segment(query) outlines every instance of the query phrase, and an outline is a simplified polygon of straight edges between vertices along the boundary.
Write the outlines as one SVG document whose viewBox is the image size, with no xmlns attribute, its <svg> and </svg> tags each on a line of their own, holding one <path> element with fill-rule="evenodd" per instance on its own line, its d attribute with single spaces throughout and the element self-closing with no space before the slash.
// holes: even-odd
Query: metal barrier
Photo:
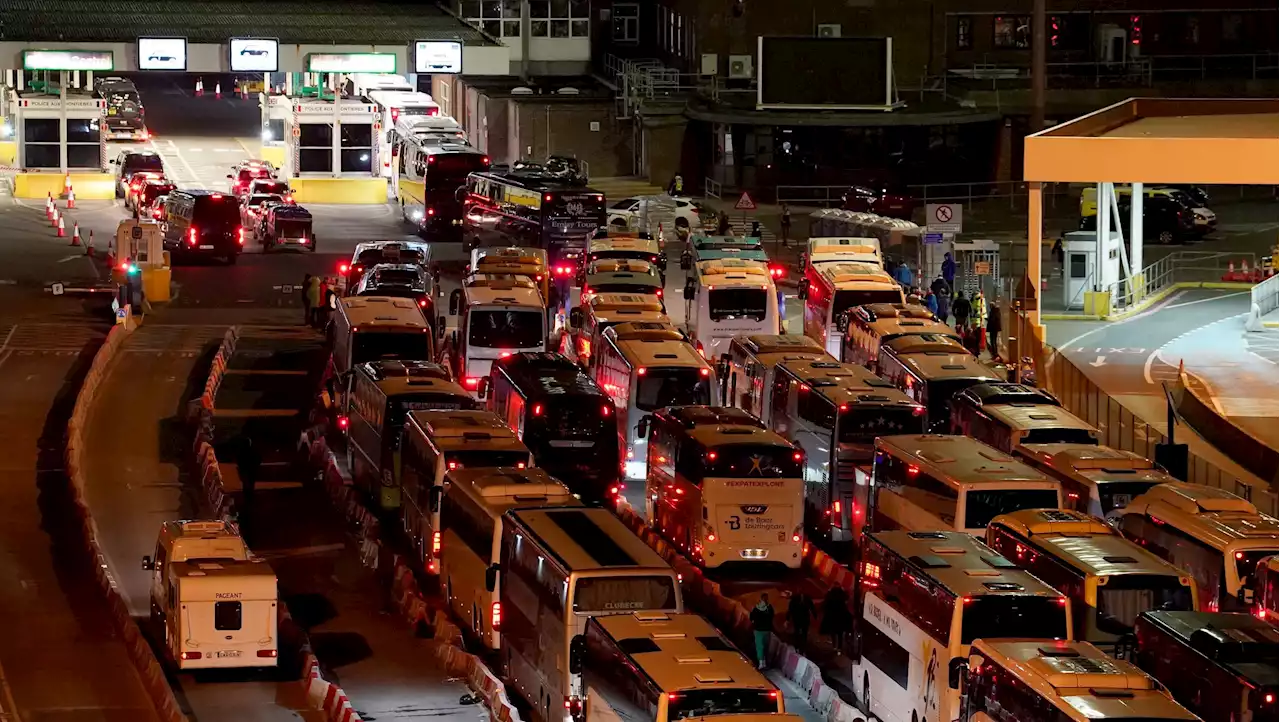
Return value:
<svg viewBox="0 0 1280 722">
<path fill-rule="evenodd" d="M 1010 207 L 1016 208 L 1026 203 L 1028 195 L 1027 184 L 1021 181 L 980 181 L 976 182 L 911 185 L 906 187 L 912 198 L 921 204 L 949 202 L 971 204 L 975 202 L 996 199 L 1008 199 Z M 793 205 L 829 207 L 843 205 L 843 196 L 854 183 L 837 185 L 778 185 L 775 192 L 778 203 L 786 202 Z M 1056 198 L 1074 193 L 1067 184 L 1046 184 L 1042 187 L 1046 205 L 1051 208 L 1055 205 Z"/>
<path fill-rule="evenodd" d="M 1258 307 L 1260 314 L 1265 315 L 1280 308 L 1280 275 L 1274 275 L 1264 281 L 1255 285 L 1251 290 L 1251 305 Z"/>
<path fill-rule="evenodd" d="M 1211 282 L 1221 280 L 1228 271 L 1230 264 L 1247 260 L 1252 267 L 1256 262 L 1256 254 L 1236 253 L 1220 253 L 1196 251 L 1175 251 L 1142 269 L 1141 274 L 1119 280 L 1107 289 L 1111 295 L 1111 307 L 1113 312 L 1122 312 L 1131 308 L 1150 296 L 1180 282 Z"/>
<path fill-rule="evenodd" d="M 1053 347 L 1045 345 L 1028 353 L 1036 363 L 1037 384 L 1047 389 L 1057 397 L 1066 409 L 1098 428 L 1100 432 L 1100 443 L 1113 448 L 1135 452 L 1149 459 L 1154 458 L 1156 445 L 1165 441 L 1165 435 L 1141 419 L 1103 391 L 1066 356 Z M 1187 481 L 1223 489 L 1249 500 L 1262 510 L 1273 515 L 1277 513 L 1277 496 L 1274 489 L 1250 480 L 1241 479 L 1190 451 Z M 1007 328 L 1019 328 L 1016 322 Z M 1023 338 L 1034 338 L 1028 332 Z"/>
</svg>

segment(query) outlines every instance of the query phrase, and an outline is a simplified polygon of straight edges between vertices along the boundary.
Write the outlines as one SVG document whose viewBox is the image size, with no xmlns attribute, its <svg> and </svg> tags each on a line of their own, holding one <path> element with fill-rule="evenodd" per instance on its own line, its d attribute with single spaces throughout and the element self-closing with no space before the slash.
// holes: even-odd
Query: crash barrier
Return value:
<svg viewBox="0 0 1280 722">
<path fill-rule="evenodd" d="M 382 205 L 387 203 L 388 184 L 386 180 L 381 178 L 330 178 L 296 177 L 289 180 L 294 200 L 302 204 L 310 203 L 319 204 L 363 204 Z"/>
<path fill-rule="evenodd" d="M 1260 315 L 1265 315 L 1280 308 L 1280 276 L 1276 275 L 1271 276 L 1251 289 L 1251 306 L 1256 306 Z"/>
<path fill-rule="evenodd" d="M 1065 354 L 1047 345 L 1023 350 L 1036 361 L 1036 385 L 1047 389 L 1059 399 L 1064 408 L 1100 430 L 1100 444 L 1117 449 L 1134 452 L 1148 459 L 1154 459 L 1157 445 L 1167 441 L 1164 433 L 1147 423 L 1101 389 Z M 1251 501 L 1259 510 L 1275 516 L 1279 505 L 1275 487 L 1262 479 L 1242 478 L 1199 455 L 1192 448 L 1188 455 L 1188 471 L 1186 481 L 1223 489 Z M 1032 335 L 1025 335 L 1033 345 L 1037 343 Z M 1018 328 L 1016 323 L 1006 328 Z"/>
<path fill-rule="evenodd" d="M 1219 413 L 1205 383 L 1180 367 L 1174 396 L 1177 410 L 1184 421 L 1209 442 L 1246 470 L 1275 486 L 1278 478 L 1277 470 L 1280 466 L 1280 454 L 1227 417 Z"/>
<path fill-rule="evenodd" d="M 668 561 L 680 576 L 682 588 L 686 594 L 686 604 L 705 616 L 723 630 L 743 649 L 752 649 L 754 641 L 748 610 L 742 603 L 721 593 L 719 584 L 705 578 L 701 569 L 687 560 L 677 549 L 662 538 L 624 501 L 616 512 L 625 524 Z M 855 707 L 844 700 L 822 680 L 820 667 L 771 632 L 766 654 L 768 665 L 778 670 L 807 693 L 810 705 L 829 722 L 861 722 L 865 719 Z M 853 574 L 841 568 L 826 554 L 813 547 L 805 561 L 825 583 L 847 585 L 852 590 Z"/>
<path fill-rule="evenodd" d="M 231 496 L 227 493 L 214 446 L 214 416 L 216 396 L 240 335 L 240 327 L 231 327 L 226 333 L 214 357 L 200 398 L 193 400 L 187 412 L 195 425 L 194 454 L 195 468 L 200 480 L 205 513 L 210 517 L 235 523 L 235 511 Z M 299 677 L 309 709 L 323 713 L 327 722 L 360 722 L 361 718 L 351 706 L 350 700 L 340 687 L 324 679 L 305 630 L 294 621 L 284 601 L 280 600 L 278 606 L 278 648 L 281 652 L 278 662 L 283 666 L 290 658 L 298 661 Z"/>
<path fill-rule="evenodd" d="M 302 433 L 300 452 L 306 454 L 312 468 L 320 469 L 321 481 L 332 504 L 359 535 L 362 561 L 380 572 L 378 577 L 386 585 L 390 601 L 405 622 L 418 633 L 429 632 L 435 644 L 433 653 L 449 675 L 463 679 L 471 691 L 486 703 L 491 722 L 520 722 L 519 715 L 507 696 L 505 686 L 488 668 L 481 659 L 465 650 L 461 629 L 449 621 L 445 611 L 429 609 L 414 572 L 404 556 L 391 550 L 380 535 L 378 520 L 365 506 L 354 488 L 349 485 L 318 427 Z"/>
<path fill-rule="evenodd" d="M 164 672 L 137 624 L 132 617 L 119 590 L 98 539 L 98 530 L 86 501 L 83 465 L 84 431 L 89 421 L 99 388 L 117 352 L 131 331 L 121 324 L 112 328 L 101 348 L 97 351 L 76 399 L 73 412 L 67 427 L 65 466 L 77 515 L 81 523 L 82 542 L 93 565 L 95 577 L 104 596 L 115 628 L 162 722 L 184 722 L 188 719 L 178 704 L 166 680 Z"/>
<path fill-rule="evenodd" d="M 27 199 L 44 199 L 51 193 L 56 199 L 64 192 L 67 175 L 60 172 L 43 172 L 23 171 L 15 174 L 14 179 L 13 193 L 16 198 Z M 111 173 L 73 172 L 68 175 L 75 189 L 78 200 L 115 200 L 115 180 Z"/>
<path fill-rule="evenodd" d="M 205 506 L 210 516 L 214 518 L 232 518 L 234 514 L 232 499 L 226 492 L 214 445 L 214 406 L 216 397 L 230 359 L 234 352 L 240 333 L 239 327 L 231 327 L 226 333 L 211 363 L 211 367 L 200 398 L 192 401 L 188 410 L 189 416 L 195 428 L 193 447 L 195 458 L 195 470 L 198 476 Z"/>
</svg>

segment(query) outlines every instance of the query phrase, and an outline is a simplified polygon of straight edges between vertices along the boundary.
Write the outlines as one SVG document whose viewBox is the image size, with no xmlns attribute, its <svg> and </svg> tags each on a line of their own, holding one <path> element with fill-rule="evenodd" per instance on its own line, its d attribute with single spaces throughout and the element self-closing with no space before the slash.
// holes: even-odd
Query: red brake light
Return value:
<svg viewBox="0 0 1280 722">
<path fill-rule="evenodd" d="M 914 477 L 918 474 L 920 470 L 918 466 L 909 464 L 907 466 L 907 472 L 908 476 Z"/>
<path fill-rule="evenodd" d="M 345 263 L 341 263 L 338 267 L 338 272 L 342 275 L 346 275 L 350 269 L 349 265 Z"/>
<path fill-rule="evenodd" d="M 481 163 L 486 166 L 490 165 L 490 158 L 486 155 L 487 156 L 482 156 Z"/>
<path fill-rule="evenodd" d="M 438 531 L 434 531 L 432 537 L 432 550 L 433 554 L 438 555 L 441 550 L 441 533 Z"/>
<path fill-rule="evenodd" d="M 797 461 L 797 462 L 802 460 L 803 456 L 802 452 L 797 451 L 793 453 L 793 460 Z"/>
<path fill-rule="evenodd" d="M 196 245 L 197 241 L 197 236 L 198 230 L 194 227 L 190 227 L 188 234 L 188 241 L 189 245 Z"/>
<path fill-rule="evenodd" d="M 647 367 L 638 367 L 636 370 L 637 375 L 642 376 L 647 374 Z"/>
<path fill-rule="evenodd" d="M 213 194 L 209 197 L 214 200 L 220 200 L 224 197 L 220 194 Z"/>
<path fill-rule="evenodd" d="M 768 695 L 770 699 L 777 699 L 778 697 L 778 691 L 776 690 L 773 690 L 769 691 Z"/>
<path fill-rule="evenodd" d="M 464 385 L 469 388 L 477 388 L 479 384 L 479 377 L 466 377 L 464 380 Z"/>
<path fill-rule="evenodd" d="M 502 615 L 501 602 L 493 602 L 491 606 L 491 625 L 493 629 L 497 630 L 501 628 Z M 566 706 L 568 703 L 566 700 Z"/>
<path fill-rule="evenodd" d="M 1235 559 L 1240 560 L 1244 558 L 1244 554 L 1240 551 L 1237 551 L 1234 553 Z"/>
<path fill-rule="evenodd" d="M 656 290 L 656 294 L 659 298 L 663 297 L 663 289 L 658 289 Z"/>
<path fill-rule="evenodd" d="M 548 193 L 549 194 L 544 194 L 543 198 L 544 202 L 551 202 L 553 199 L 553 195 Z"/>
<path fill-rule="evenodd" d="M 533 407 L 533 416 L 541 416 L 543 412 L 543 406 L 540 404 L 535 404 Z"/>
<path fill-rule="evenodd" d="M 349 426 L 349 418 L 344 415 L 337 418 L 337 424 L 338 428 L 346 430 Z"/>
<path fill-rule="evenodd" d="M 708 460 L 715 461 L 718 457 L 718 453 L 715 451 L 708 451 L 707 456 Z"/>
<path fill-rule="evenodd" d="M 428 207 L 426 212 L 427 216 L 434 216 L 435 212 L 434 208 Z"/>
<path fill-rule="evenodd" d="M 427 160 L 428 164 L 435 163 L 436 161 L 436 157 L 434 156 L 428 156 Z"/>
<path fill-rule="evenodd" d="M 242 227 L 238 229 L 238 243 L 243 246 L 245 242 L 245 229 Z"/>
<path fill-rule="evenodd" d="M 1055 601 L 1061 606 L 1065 606 L 1067 603 L 1067 598 L 1065 597 L 1058 597 Z"/>
<path fill-rule="evenodd" d="M 525 469 L 527 465 L 526 466 L 526 462 L 522 461 L 521 462 L 517 462 L 516 468 L 521 469 Z"/>
<path fill-rule="evenodd" d="M 612 411 L 611 407 L 607 405 L 602 405 L 601 410 L 602 416 L 606 417 L 611 415 Z"/>
<path fill-rule="evenodd" d="M 668 696 L 668 700 L 670 701 L 674 701 L 678 699 L 678 694 L 676 693 L 669 693 Z"/>
<path fill-rule="evenodd" d="M 198 660 L 202 658 L 202 653 L 197 651 L 185 651 L 180 654 L 180 658 L 183 660 Z"/>
<path fill-rule="evenodd" d="M 461 464 L 456 461 L 449 461 L 447 464 L 449 470 L 455 470 L 461 468 Z"/>
<path fill-rule="evenodd" d="M 262 658 L 273 658 L 277 657 L 277 650 L 273 649 L 262 649 L 257 651 L 257 657 Z"/>
<path fill-rule="evenodd" d="M 1271 704 L 1275 701 L 1275 697 L 1273 693 L 1267 693 L 1264 698 L 1267 704 Z"/>
<path fill-rule="evenodd" d="M 424 308 L 427 306 L 427 301 L 424 299 L 419 299 L 418 303 L 419 307 Z"/>
<path fill-rule="evenodd" d="M 913 416 L 917 416 L 917 417 L 925 415 L 925 408 L 922 406 L 914 406 L 913 409 Z"/>
<path fill-rule="evenodd" d="M 801 540 L 801 536 L 798 534 L 793 534 L 792 539 L 793 543 L 799 543 Z"/>
<path fill-rule="evenodd" d="M 842 504 L 841 506 L 841 501 L 837 500 L 833 502 L 832 507 L 834 514 L 838 516 L 841 514 Z"/>
<path fill-rule="evenodd" d="M 710 374 L 710 369 L 708 368 L 702 368 L 700 371 L 700 375 L 704 377 L 708 377 Z"/>
</svg>

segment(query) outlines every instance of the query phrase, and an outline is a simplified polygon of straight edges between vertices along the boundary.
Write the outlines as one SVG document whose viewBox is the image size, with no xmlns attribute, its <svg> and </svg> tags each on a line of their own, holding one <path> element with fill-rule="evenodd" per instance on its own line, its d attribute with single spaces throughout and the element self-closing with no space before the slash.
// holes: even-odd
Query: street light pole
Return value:
<svg viewBox="0 0 1280 722">
<path fill-rule="evenodd" d="M 1046 40 L 1047 31 L 1046 0 L 1033 0 L 1032 29 L 1032 66 L 1031 70 L 1032 90 L 1032 108 L 1030 134 L 1037 133 L 1044 129 L 1045 123 L 1046 89 Z"/>
</svg>

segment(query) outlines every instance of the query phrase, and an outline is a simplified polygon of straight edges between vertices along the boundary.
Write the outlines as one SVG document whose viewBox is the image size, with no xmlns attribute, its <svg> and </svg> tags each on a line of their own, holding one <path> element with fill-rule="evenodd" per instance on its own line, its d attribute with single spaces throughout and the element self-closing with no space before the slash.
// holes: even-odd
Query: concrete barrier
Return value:
<svg viewBox="0 0 1280 722">
<path fill-rule="evenodd" d="M 317 178 L 297 177 L 289 180 L 295 201 L 301 204 L 311 203 L 322 204 L 372 204 L 381 205 L 387 203 L 388 182 L 384 179 L 367 177 L 355 178 Z"/>
<path fill-rule="evenodd" d="M 362 555 L 370 566 L 385 572 L 379 575 L 387 586 L 391 603 L 398 611 L 402 620 L 415 630 L 429 630 L 435 644 L 434 655 L 450 675 L 464 679 L 471 691 L 485 700 L 491 722 L 520 722 L 519 715 L 506 693 L 505 686 L 480 658 L 465 650 L 461 629 L 451 622 L 443 611 L 429 609 L 413 570 L 404 556 L 393 551 L 382 539 L 377 518 L 369 512 L 343 474 L 334 455 L 328 448 L 321 429 L 314 428 L 304 433 L 299 443 L 299 451 L 305 454 L 313 467 L 321 470 L 322 482 L 333 506 L 343 514 L 360 538 Z"/>
<path fill-rule="evenodd" d="M 277 169 L 284 167 L 286 149 L 284 145 L 270 145 L 263 143 L 260 149 L 259 158 L 269 162 Z"/>
<path fill-rule="evenodd" d="M 112 620 L 134 666 L 161 720 L 165 722 L 185 722 L 187 718 L 178 704 L 166 679 L 164 671 L 128 610 L 98 540 L 98 531 L 86 501 L 82 455 L 84 446 L 83 433 L 90 417 L 99 388 L 118 350 L 131 331 L 121 324 L 113 327 L 103 345 L 96 354 L 75 402 L 73 413 L 68 424 L 64 466 L 71 484 L 72 497 L 82 524 L 82 541 L 94 566 L 94 573 L 108 606 Z"/>
<path fill-rule="evenodd" d="M 56 200 L 64 191 L 67 176 L 60 172 L 37 172 L 23 171 L 15 174 L 14 183 L 14 196 L 23 199 L 45 199 L 50 193 Z M 111 200 L 115 198 L 115 179 L 110 173 L 71 172 L 70 177 L 77 200 Z"/>
<path fill-rule="evenodd" d="M 1206 440 L 1242 467 L 1270 484 L 1273 491 L 1280 475 L 1280 453 L 1217 411 L 1204 383 L 1197 378 L 1192 382 L 1194 376 L 1182 368 L 1179 372 L 1174 397 L 1178 412 L 1186 422 Z M 1270 508 L 1260 500 L 1249 499 L 1262 509 Z"/>
<path fill-rule="evenodd" d="M 17 158 L 17 143 L 14 141 L 0 141 L 0 166 L 12 168 L 16 166 Z"/>
</svg>

